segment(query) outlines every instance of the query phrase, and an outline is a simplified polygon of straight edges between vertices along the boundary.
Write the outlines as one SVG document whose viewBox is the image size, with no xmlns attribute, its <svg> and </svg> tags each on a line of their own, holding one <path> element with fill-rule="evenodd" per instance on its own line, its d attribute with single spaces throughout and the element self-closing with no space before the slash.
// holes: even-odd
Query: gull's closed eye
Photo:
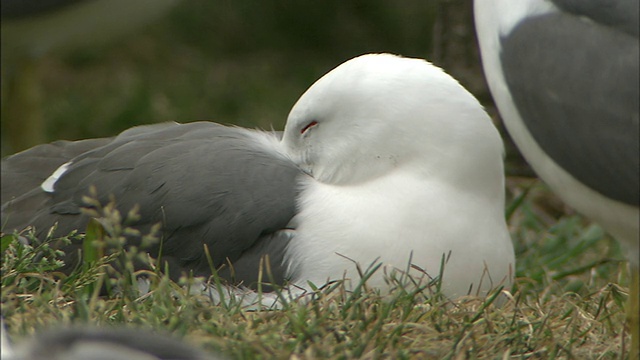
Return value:
<svg viewBox="0 0 640 360">
<path fill-rule="evenodd" d="M 315 120 L 313 120 L 301 129 L 300 133 L 303 134 L 309 129 L 317 125 L 319 123 Z"/>
</svg>

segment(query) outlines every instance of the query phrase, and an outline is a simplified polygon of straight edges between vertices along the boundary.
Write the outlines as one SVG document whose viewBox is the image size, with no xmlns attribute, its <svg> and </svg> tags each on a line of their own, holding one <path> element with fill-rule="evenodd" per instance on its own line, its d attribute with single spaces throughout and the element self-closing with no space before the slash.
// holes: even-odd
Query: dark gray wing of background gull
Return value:
<svg viewBox="0 0 640 360">
<path fill-rule="evenodd" d="M 71 165 L 55 183 L 54 192 L 44 192 L 36 180 L 29 184 L 36 187 L 22 196 L 20 192 L 3 195 L 2 219 L 4 232 L 19 230 L 28 225 L 34 225 L 41 238 L 57 220 L 57 236 L 67 235 L 72 230 L 85 228 L 89 217 L 81 214 L 82 196 L 88 194 L 90 185 L 95 185 L 101 203 L 107 204 L 110 194 L 114 196 L 123 215 L 139 203 L 141 220 L 133 225 L 144 233 L 160 221 L 163 225 L 162 251 L 164 260 L 168 261 L 173 269 L 193 270 L 195 275 L 210 275 L 210 267 L 204 254 L 203 245 L 209 246 L 215 267 L 219 267 L 229 261 L 244 264 L 235 268 L 234 281 L 252 287 L 257 280 L 260 255 L 268 254 L 276 282 L 284 282 L 284 269 L 281 265 L 284 248 L 290 239 L 285 227 L 295 213 L 296 179 L 302 173 L 292 162 L 268 147 L 268 141 L 258 141 L 260 137 L 275 136 L 257 131 L 223 126 L 207 121 L 186 124 L 168 123 L 133 128 L 112 139 L 57 143 L 61 154 L 74 147 L 83 152 L 85 144 L 92 148 L 71 159 Z M 30 175 L 39 180 L 52 168 L 39 170 L 43 145 L 4 159 L 2 165 L 2 189 L 23 189 L 11 183 L 20 179 L 4 168 L 31 168 L 39 174 Z M 158 256 L 158 244 L 149 250 L 152 255 Z M 33 215 L 34 202 L 40 202 L 39 210 Z M 61 155 L 58 166 L 69 160 Z M 221 276 L 231 278 L 229 271 L 222 271 Z M 171 274 L 175 279 L 181 272 L 171 270 Z M 77 263 L 73 261 L 66 266 L 71 269 Z"/>
<path fill-rule="evenodd" d="M 11 345 L 9 339 L 5 339 L 5 331 L 3 327 L 2 360 L 48 359 L 53 360 L 97 360 L 112 359 L 145 360 L 153 359 L 164 360 L 209 360 L 224 359 L 219 354 L 208 354 L 196 347 L 173 337 L 168 334 L 161 334 L 142 329 L 122 328 L 104 328 L 75 326 L 77 327 L 58 328 L 43 332 L 25 341 L 20 342 L 15 346 Z"/>
<path fill-rule="evenodd" d="M 640 11 L 638 1 L 634 0 L 553 0 L 553 3 L 566 13 L 587 18 L 599 24 L 625 32 L 637 38 L 640 32 Z"/>
<path fill-rule="evenodd" d="M 501 57 L 505 78 L 515 103 L 527 127 L 536 141 L 552 159 L 585 185 L 614 200 L 637 206 L 640 199 L 639 172 L 639 111 L 640 107 L 638 37 L 627 34 L 569 13 L 560 12 L 527 19 L 516 26 L 510 34 L 501 38 L 502 52 Z M 621 7 L 622 15 L 635 13 Z M 637 30 L 637 0 L 635 24 Z"/>
</svg>

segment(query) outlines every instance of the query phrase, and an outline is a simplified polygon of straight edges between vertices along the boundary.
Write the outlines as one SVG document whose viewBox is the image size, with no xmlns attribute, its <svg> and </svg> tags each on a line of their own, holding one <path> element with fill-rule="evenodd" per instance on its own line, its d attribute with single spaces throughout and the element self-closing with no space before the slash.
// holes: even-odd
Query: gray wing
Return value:
<svg viewBox="0 0 640 360">
<path fill-rule="evenodd" d="M 585 185 L 610 198 L 636 206 L 640 198 L 639 163 L 639 47 L 637 38 L 623 32 L 567 14 L 556 13 L 526 19 L 501 40 L 501 58 L 505 79 L 520 114 L 529 131 L 544 151 L 558 164 Z"/>
<path fill-rule="evenodd" d="M 41 190 L 40 186 L 58 167 L 90 149 L 101 146 L 111 141 L 111 139 L 93 139 L 73 142 L 69 141 L 59 141 L 49 144 L 44 144 L 2 159 L 1 164 L 1 200 L 3 205 L 2 210 L 2 231 L 15 228 L 23 229 L 36 210 L 47 208 L 50 201 L 50 196 Z M 8 207 L 12 208 L 9 213 L 4 210 Z"/>
<path fill-rule="evenodd" d="M 566 12 L 576 15 L 586 17 L 596 22 L 609 27 L 614 27 L 631 35 L 638 37 L 640 30 L 640 2 L 636 0 L 552 0 L 559 8 Z"/>
<path fill-rule="evenodd" d="M 210 267 L 204 255 L 203 247 L 208 245 L 215 267 L 247 257 L 269 254 L 279 280 L 283 281 L 282 249 L 291 237 L 278 235 L 294 215 L 297 178 L 301 173 L 292 162 L 257 143 L 249 130 L 222 126 L 214 123 L 199 122 L 184 125 L 174 124 L 137 128 L 123 133 L 107 144 L 77 156 L 68 170 L 56 183 L 46 208 L 35 212 L 24 225 L 33 224 L 42 234 L 57 220 L 59 235 L 64 235 L 74 229 L 83 229 L 89 219 L 81 213 L 82 196 L 87 194 L 90 186 L 95 186 L 102 203 L 108 202 L 110 194 L 115 197 L 118 209 L 125 214 L 136 204 L 140 206 L 141 220 L 132 225 L 144 232 L 159 221 L 163 226 L 162 257 L 173 266 L 183 270 L 193 270 L 196 275 L 210 274 Z M 256 279 L 258 264 L 252 268 L 244 267 L 233 274 L 227 271 L 228 277 L 247 282 Z M 159 245 L 149 250 L 154 257 L 158 255 Z M 7 207 L 19 208 L 19 200 Z"/>
<path fill-rule="evenodd" d="M 112 141 L 111 137 L 102 139 L 94 139 L 78 141 L 58 141 L 48 144 L 39 145 L 26 151 L 15 154 L 2 159 L 0 167 L 1 171 L 1 198 L 3 203 L 20 196 L 30 190 L 37 187 L 55 171 L 59 167 L 77 156 L 90 150 L 104 145 Z"/>
<path fill-rule="evenodd" d="M 143 329 L 125 328 L 106 328 L 74 327 L 72 328 L 56 328 L 37 335 L 29 341 L 21 345 L 18 350 L 19 358 L 30 359 L 43 359 L 84 358 L 91 360 L 112 358 L 131 359 L 158 359 L 173 360 L 177 359 L 190 360 L 207 360 L 222 359 L 216 355 L 209 355 L 195 347 L 166 334 L 153 333 Z"/>
</svg>

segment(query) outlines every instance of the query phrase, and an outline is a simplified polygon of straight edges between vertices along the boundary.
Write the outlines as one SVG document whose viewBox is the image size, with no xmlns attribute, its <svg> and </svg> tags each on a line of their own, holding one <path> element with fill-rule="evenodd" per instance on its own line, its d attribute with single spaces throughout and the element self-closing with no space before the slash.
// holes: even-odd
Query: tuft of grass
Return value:
<svg viewBox="0 0 640 360">
<path fill-rule="evenodd" d="M 351 291 L 338 282 L 315 288 L 310 300 L 289 300 L 285 292 L 279 293 L 283 306 L 278 310 L 257 307 L 250 310 L 233 300 L 214 305 L 207 295 L 194 290 L 199 285 L 195 278 L 185 277 L 176 285 L 150 261 L 148 271 L 134 271 L 130 264 L 141 259 L 141 252 L 117 252 L 98 258 L 92 257 L 66 278 L 56 271 L 61 265 L 62 254 L 48 245 L 52 239 L 39 244 L 30 231 L 2 236 L 2 314 L 11 336 L 18 339 L 46 328 L 83 324 L 102 326 L 125 326 L 171 332 L 200 347 L 240 359 L 384 359 L 623 359 L 628 354 L 629 338 L 625 323 L 624 305 L 628 296 L 629 275 L 617 244 L 597 227 L 575 214 L 550 215 L 547 190 L 538 184 L 530 185 L 519 183 L 510 187 L 513 201 L 520 203 L 512 209 L 510 220 L 518 257 L 516 285 L 511 289 L 499 289 L 485 297 L 470 296 L 453 301 L 438 295 L 437 282 L 423 285 L 406 276 L 389 274 L 388 280 L 394 289 L 389 295 L 366 286 L 366 279 L 380 269 L 375 266 L 359 270 L 363 281 Z M 111 217 L 102 217 L 101 227 L 92 224 L 83 240 L 96 242 L 98 238 L 120 237 L 127 231 L 125 226 L 115 226 L 104 219 L 120 219 L 108 207 Z M 135 278 L 141 274 L 149 279 L 150 291 L 143 294 L 133 290 Z M 111 284 L 115 290 L 103 296 L 97 291 L 100 281 Z M 214 277 L 212 288 L 224 293 L 222 281 Z M 27 238 L 32 245 L 21 243 L 21 237 Z"/>
</svg>

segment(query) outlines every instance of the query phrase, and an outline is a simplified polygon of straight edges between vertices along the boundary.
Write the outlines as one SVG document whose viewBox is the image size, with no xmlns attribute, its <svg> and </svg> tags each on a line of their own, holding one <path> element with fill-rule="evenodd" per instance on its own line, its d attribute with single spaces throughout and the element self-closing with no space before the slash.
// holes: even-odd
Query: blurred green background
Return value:
<svg viewBox="0 0 640 360">
<path fill-rule="evenodd" d="M 495 113 L 482 73 L 473 26 L 471 0 L 342 1 L 265 1 L 255 0 L 233 1 L 189 0 L 180 2 L 158 20 L 137 30 L 98 45 L 78 47 L 69 51 L 54 51 L 39 59 L 36 70 L 41 92 L 40 109 L 43 118 L 45 141 L 111 136 L 131 126 L 166 121 L 188 122 L 198 120 L 207 120 L 250 127 L 281 129 L 291 107 L 308 86 L 325 73 L 347 59 L 369 52 L 388 52 L 427 59 L 440 66 L 455 77 L 484 103 L 491 114 Z M 7 113 L 8 90 L 4 80 L 7 70 L 3 60 L 2 123 L 20 124 L 21 111 Z M 6 142 L 8 134 L 3 130 L 3 156 L 16 152 Z M 511 173 L 522 173 L 522 161 L 511 161 Z"/>
</svg>

